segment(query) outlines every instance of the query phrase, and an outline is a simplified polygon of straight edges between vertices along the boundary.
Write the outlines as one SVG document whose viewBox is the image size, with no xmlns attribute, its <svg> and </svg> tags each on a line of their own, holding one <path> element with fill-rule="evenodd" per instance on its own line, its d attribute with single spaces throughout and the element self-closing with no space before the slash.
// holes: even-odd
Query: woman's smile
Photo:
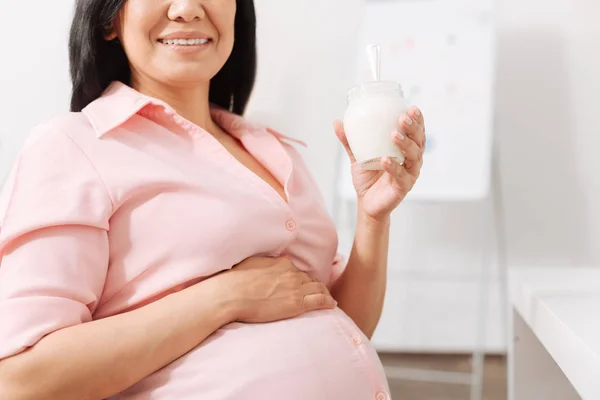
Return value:
<svg viewBox="0 0 600 400">
<path fill-rule="evenodd" d="M 175 51 L 179 53 L 195 53 L 202 52 L 210 48 L 213 43 L 212 39 L 202 38 L 204 39 L 170 39 L 158 40 L 159 43 L 164 47 L 172 51 Z"/>
<path fill-rule="evenodd" d="M 213 43 L 213 39 L 207 35 L 197 31 L 195 32 L 175 32 L 165 35 L 158 39 L 158 41 L 161 45 L 165 46 L 170 50 L 186 53 L 193 53 L 202 51 L 208 49 Z"/>
</svg>

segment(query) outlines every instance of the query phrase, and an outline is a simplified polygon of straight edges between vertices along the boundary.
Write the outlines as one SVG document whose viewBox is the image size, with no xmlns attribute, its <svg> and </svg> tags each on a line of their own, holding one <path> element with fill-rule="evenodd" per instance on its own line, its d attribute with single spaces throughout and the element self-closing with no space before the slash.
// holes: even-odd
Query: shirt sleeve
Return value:
<svg viewBox="0 0 600 400">
<path fill-rule="evenodd" d="M 113 209 L 107 189 L 89 160 L 74 141 L 64 133 L 56 132 L 45 125 L 37 128 L 26 143 L 17 160 L 0 196 L 0 360 L 19 353 L 34 345 L 47 334 L 60 329 L 89 321 L 102 293 L 108 266 L 108 222 Z"/>
<path fill-rule="evenodd" d="M 329 288 L 332 288 L 338 280 L 342 275 L 347 265 L 347 259 L 342 255 L 338 253 L 334 259 L 332 265 L 329 283 Z"/>
</svg>

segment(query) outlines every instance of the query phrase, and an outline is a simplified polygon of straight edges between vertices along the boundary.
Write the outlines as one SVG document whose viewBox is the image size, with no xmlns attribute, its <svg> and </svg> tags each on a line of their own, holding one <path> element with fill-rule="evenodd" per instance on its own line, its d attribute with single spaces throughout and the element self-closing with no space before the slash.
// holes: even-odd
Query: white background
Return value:
<svg viewBox="0 0 600 400">
<path fill-rule="evenodd" d="M 3 183 L 22 144 L 32 127 L 55 114 L 69 110 L 70 89 L 67 44 L 69 25 L 71 21 L 74 1 L 70 0 L 48 1 L 16 1 L 0 0 L 0 15 L 3 21 L 0 25 L 0 37 L 4 38 L 0 60 L 0 183 Z"/>
</svg>

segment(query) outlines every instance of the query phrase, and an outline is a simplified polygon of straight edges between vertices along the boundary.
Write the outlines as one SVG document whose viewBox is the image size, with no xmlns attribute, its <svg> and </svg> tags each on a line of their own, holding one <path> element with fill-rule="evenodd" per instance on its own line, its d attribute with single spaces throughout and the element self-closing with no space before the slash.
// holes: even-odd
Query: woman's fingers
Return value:
<svg viewBox="0 0 600 400">
<path fill-rule="evenodd" d="M 392 139 L 397 146 L 401 149 L 407 160 L 416 161 L 422 158 L 422 150 L 411 138 L 400 132 L 394 132 L 392 135 Z"/>
<path fill-rule="evenodd" d="M 417 107 L 414 106 L 409 109 L 408 115 L 420 126 L 422 134 L 422 138 L 421 147 L 423 147 L 424 149 L 425 143 L 425 131 L 426 133 L 424 116 L 421 110 Z"/>
<path fill-rule="evenodd" d="M 339 120 L 334 121 L 334 128 L 336 135 L 344 147 L 350 159 L 351 163 L 354 163 L 356 160 L 349 145 L 344 129 L 343 122 Z"/>
<path fill-rule="evenodd" d="M 320 309 L 329 309 L 337 307 L 337 303 L 333 298 L 324 284 L 320 282 L 311 282 L 303 285 L 300 291 L 302 302 L 303 311 L 310 311 Z"/>
<path fill-rule="evenodd" d="M 421 110 L 418 107 L 415 106 L 411 107 L 408 113 L 414 120 L 424 128 L 424 117 Z"/>
<path fill-rule="evenodd" d="M 423 115 L 421 111 L 416 107 L 412 107 L 407 114 L 399 120 L 399 131 L 393 134 L 393 140 L 401 149 L 406 158 L 404 163 L 404 167 L 408 173 L 416 178 L 419 177 L 422 166 L 426 140 Z"/>
<path fill-rule="evenodd" d="M 416 144 L 413 140 L 399 132 L 395 132 L 392 136 L 394 142 L 402 151 L 405 156 L 404 168 L 408 173 L 417 178 L 419 177 L 423 161 L 423 149 Z"/>
<path fill-rule="evenodd" d="M 421 111 L 416 107 L 411 107 L 406 115 L 400 118 L 398 122 L 398 128 L 400 132 L 411 139 L 422 149 L 424 149 L 426 139 L 425 135 L 425 131 L 423 115 Z"/>
<path fill-rule="evenodd" d="M 405 160 L 404 167 L 407 172 L 416 179 L 420 176 L 420 172 L 423 164 L 422 156 L 421 158 L 417 160 L 413 160 L 409 159 Z"/>
<path fill-rule="evenodd" d="M 391 183 L 394 190 L 399 194 L 405 194 L 411 189 L 415 182 L 416 178 L 406 170 L 405 166 L 399 164 L 388 157 L 384 157 L 382 160 L 382 164 L 385 172 L 387 172 L 391 178 Z"/>
<path fill-rule="evenodd" d="M 337 306 L 337 302 L 329 295 L 322 294 L 312 294 L 304 296 L 302 301 L 303 309 L 306 312 L 315 310 L 328 309 L 332 309 Z"/>
<path fill-rule="evenodd" d="M 313 294 L 321 294 L 330 295 L 329 291 L 328 290 L 324 284 L 320 282 L 311 281 L 311 282 L 303 284 L 302 288 L 300 289 L 301 295 L 305 296 Z"/>
</svg>

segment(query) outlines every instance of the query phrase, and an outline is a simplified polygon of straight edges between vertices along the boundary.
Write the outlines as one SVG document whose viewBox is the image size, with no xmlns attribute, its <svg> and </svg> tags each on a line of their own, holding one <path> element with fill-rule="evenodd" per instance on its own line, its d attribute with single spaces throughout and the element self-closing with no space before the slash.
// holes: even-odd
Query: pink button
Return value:
<svg viewBox="0 0 600 400">
<path fill-rule="evenodd" d="M 388 400 L 388 397 L 386 393 L 384 392 L 378 392 L 376 395 L 376 400 Z"/>
<path fill-rule="evenodd" d="M 362 338 L 357 334 L 353 334 L 352 337 L 352 341 L 356 346 L 360 346 L 362 343 Z"/>
<path fill-rule="evenodd" d="M 288 220 L 285 225 L 287 230 L 290 231 L 290 232 L 295 230 L 297 226 L 296 222 L 293 220 Z"/>
</svg>

